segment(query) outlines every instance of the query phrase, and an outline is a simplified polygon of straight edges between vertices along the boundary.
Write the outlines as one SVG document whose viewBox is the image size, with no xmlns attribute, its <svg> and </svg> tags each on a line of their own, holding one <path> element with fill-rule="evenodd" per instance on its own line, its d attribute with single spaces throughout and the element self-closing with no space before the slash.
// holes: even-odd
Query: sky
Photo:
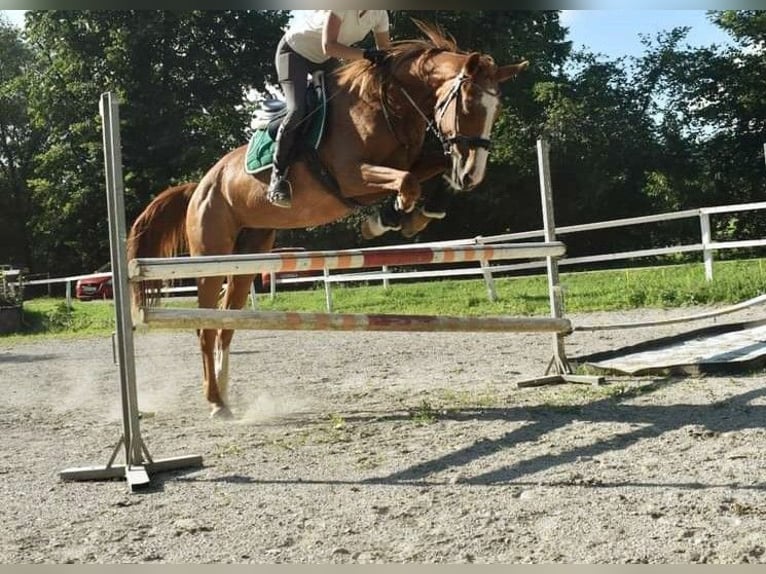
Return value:
<svg viewBox="0 0 766 574">
<path fill-rule="evenodd" d="M 645 34 L 653 38 L 660 31 L 667 31 L 678 26 L 690 26 L 691 30 L 687 36 L 686 43 L 692 46 L 701 46 L 727 43 L 728 37 L 725 33 L 708 21 L 704 10 L 614 10 L 562 10 L 561 23 L 569 29 L 569 40 L 573 41 L 575 49 L 586 48 L 591 52 L 600 53 L 609 58 L 640 55 L 645 51 L 640 39 L 640 34 Z M 5 11 L 1 12 L 13 23 L 23 27 L 23 10 Z"/>
<path fill-rule="evenodd" d="M 646 51 L 641 42 L 641 35 L 646 35 L 653 39 L 660 31 L 669 31 L 675 27 L 686 26 L 691 28 L 682 46 L 687 44 L 694 47 L 716 44 L 723 45 L 731 42 L 727 34 L 708 20 L 704 10 L 563 10 L 561 17 L 561 24 L 569 29 L 568 39 L 572 41 L 575 49 L 587 48 L 591 52 L 603 54 L 610 58 L 626 56 L 639 56 Z"/>
</svg>

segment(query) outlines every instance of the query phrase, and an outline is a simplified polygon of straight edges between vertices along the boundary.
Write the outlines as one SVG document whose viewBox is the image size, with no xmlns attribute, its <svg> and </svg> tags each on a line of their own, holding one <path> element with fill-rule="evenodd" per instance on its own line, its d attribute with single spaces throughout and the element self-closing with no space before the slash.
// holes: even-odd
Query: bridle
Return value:
<svg viewBox="0 0 766 574">
<path fill-rule="evenodd" d="M 457 108 L 460 102 L 462 92 L 461 87 L 467 83 L 473 83 L 482 91 L 495 97 L 499 97 L 498 93 L 483 87 L 473 81 L 470 76 L 462 71 L 451 80 L 451 85 L 446 95 L 437 101 L 434 110 L 434 118 L 430 121 L 404 87 L 400 87 L 401 91 L 427 124 L 427 130 L 434 134 L 441 144 L 445 155 L 451 155 L 452 147 L 461 144 L 471 149 L 481 148 L 489 150 L 491 146 L 491 139 L 475 136 L 460 135 Z M 454 125 L 454 135 L 449 137 L 440 129 L 441 122 L 449 107 L 453 103 L 455 104 Z"/>
</svg>

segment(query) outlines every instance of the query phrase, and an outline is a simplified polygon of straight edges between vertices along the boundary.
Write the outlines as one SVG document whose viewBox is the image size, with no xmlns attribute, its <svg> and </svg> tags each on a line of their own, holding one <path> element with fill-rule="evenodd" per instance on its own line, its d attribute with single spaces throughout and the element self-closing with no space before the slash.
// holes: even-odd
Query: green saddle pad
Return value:
<svg viewBox="0 0 766 574">
<path fill-rule="evenodd" d="M 246 154 L 245 171 L 251 175 L 273 166 L 273 156 L 275 149 L 275 142 L 267 128 L 256 130 L 250 138 Z M 323 135 L 327 109 L 327 104 L 322 90 L 317 90 L 319 101 L 318 105 L 309 112 L 307 118 L 310 123 L 304 133 L 296 138 L 295 146 L 300 147 L 310 146 L 315 149 L 319 146 Z"/>
</svg>

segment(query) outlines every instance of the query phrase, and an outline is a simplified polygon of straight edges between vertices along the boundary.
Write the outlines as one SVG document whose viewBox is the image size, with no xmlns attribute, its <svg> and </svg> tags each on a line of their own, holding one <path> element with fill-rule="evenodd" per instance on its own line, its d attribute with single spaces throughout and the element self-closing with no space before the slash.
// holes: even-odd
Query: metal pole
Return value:
<svg viewBox="0 0 766 574">
<path fill-rule="evenodd" d="M 117 349 L 123 419 L 123 434 L 113 451 L 111 457 L 105 466 L 67 469 L 60 472 L 62 480 L 90 480 L 109 479 L 124 476 L 132 489 L 149 484 L 148 470 L 168 470 L 202 465 L 202 456 L 194 455 L 153 461 L 140 435 L 139 417 L 136 384 L 135 359 L 131 303 L 129 297 L 128 269 L 126 248 L 127 232 L 124 206 L 121 149 L 119 133 L 119 104 L 113 93 L 106 93 L 101 96 L 99 104 L 104 133 L 104 153 L 106 172 L 106 185 L 116 326 Z M 125 449 L 126 464 L 122 467 L 112 464 L 121 444 Z"/>
<path fill-rule="evenodd" d="M 546 139 L 538 138 L 537 145 L 542 211 L 544 234 L 544 241 L 549 242 L 555 241 L 556 234 L 553 207 L 549 158 L 550 144 Z M 551 314 L 552 318 L 563 318 L 563 309 L 557 259 L 551 256 L 546 256 L 546 262 Z M 558 374 L 571 372 L 565 353 L 563 337 L 556 333 L 553 337 L 553 351 L 554 355 L 552 365 L 554 372 Z"/>
<path fill-rule="evenodd" d="M 553 356 L 546 372 L 550 375 L 516 382 L 518 387 L 526 387 L 569 382 L 574 383 L 585 383 L 597 385 L 603 382 L 604 376 L 574 375 L 565 353 L 565 334 L 555 333 L 552 337 Z M 545 242 L 555 241 L 556 233 L 554 218 L 550 165 L 549 161 L 550 143 L 541 137 L 537 141 L 538 161 Z M 559 281 L 558 262 L 555 256 L 546 256 L 547 274 L 551 315 L 555 319 L 563 319 L 563 297 Z"/>
<path fill-rule="evenodd" d="M 110 227 L 110 242 L 116 322 L 117 344 L 122 398 L 124 437 L 126 454 L 127 476 L 131 486 L 139 484 L 148 483 L 149 479 L 144 469 L 135 467 L 142 467 L 143 460 L 136 386 L 135 357 L 127 274 L 122 271 L 127 269 L 126 240 L 127 236 L 124 205 L 121 148 L 119 132 L 119 105 L 113 93 L 102 94 L 100 109 L 104 127 L 104 153 L 106 168 L 106 188 Z"/>
<path fill-rule="evenodd" d="M 276 282 L 277 280 L 276 273 L 272 271 L 270 274 L 270 299 L 273 300 L 275 299 L 276 291 Z"/>
<path fill-rule="evenodd" d="M 257 296 L 254 282 L 250 282 L 250 290 L 251 306 L 253 310 L 256 310 L 258 305 L 257 304 Z"/>
<path fill-rule="evenodd" d="M 490 265 L 488 260 L 480 260 L 480 268 L 482 269 L 482 273 L 487 291 L 488 298 L 490 302 L 497 302 L 497 295 L 496 288 Z"/>
</svg>

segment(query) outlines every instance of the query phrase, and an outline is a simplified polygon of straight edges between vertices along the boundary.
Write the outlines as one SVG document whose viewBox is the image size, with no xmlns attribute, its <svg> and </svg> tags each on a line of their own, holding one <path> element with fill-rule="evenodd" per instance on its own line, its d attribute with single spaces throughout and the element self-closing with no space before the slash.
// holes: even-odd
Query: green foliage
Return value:
<svg viewBox="0 0 766 574">
<path fill-rule="evenodd" d="M 710 11 L 710 20 L 732 36 L 735 47 L 685 48 L 686 28 L 675 28 L 644 40 L 645 52 L 638 58 L 610 60 L 595 54 L 573 52 L 557 10 L 404 10 L 391 12 L 393 40 L 419 36 L 411 18 L 437 23 L 454 36 L 461 49 L 486 51 L 502 64 L 528 59 L 531 68 L 502 87 L 502 109 L 492 133 L 493 147 L 486 179 L 473 193 L 451 194 L 446 219 L 434 222 L 413 241 L 427 241 L 537 229 L 541 218 L 535 141 L 543 132 L 552 138 L 551 166 L 558 226 L 711 205 L 762 200 L 764 186 L 763 135 L 766 131 L 766 59 L 762 56 L 766 25 L 762 10 Z M 274 82 L 273 53 L 290 14 L 277 10 L 119 10 L 31 10 L 24 35 L 0 20 L 0 259 L 56 276 L 96 269 L 109 256 L 101 129 L 97 103 L 103 91 L 119 94 L 128 222 L 166 185 L 200 177 L 222 154 L 246 141 L 255 92 L 262 94 Z M 307 230 L 280 230 L 278 244 L 330 249 L 401 243 L 403 238 L 394 232 L 364 244 L 358 229 L 370 207 L 336 223 Z M 660 230 L 647 235 L 637 228 L 629 232 L 609 230 L 568 240 L 569 256 L 587 255 L 606 242 L 618 249 L 666 245 L 670 234 Z M 757 238 L 766 235 L 766 220 L 756 213 L 716 219 L 716 238 Z M 673 231 L 673 240 L 692 238 L 698 231 L 693 224 Z M 655 295 L 635 291 L 629 296 L 640 302 Z M 469 305 L 481 306 L 481 295 Z M 436 179 L 425 186 L 443 185 Z"/>
<path fill-rule="evenodd" d="M 59 11 L 30 11 L 27 20 L 27 34 L 38 60 L 29 75 L 29 110 L 35 127 L 46 132 L 29 181 L 36 209 L 32 223 L 36 240 L 34 258 L 37 266 L 54 273 L 76 272 L 97 267 L 108 255 L 108 237 L 104 188 L 102 139 L 98 103 L 101 94 L 110 90 L 121 97 L 121 133 L 128 221 L 164 186 L 198 176 L 226 152 L 246 142 L 252 105 L 248 99 L 251 88 L 264 91 L 266 82 L 273 79 L 273 53 L 288 15 L 280 11 Z"/>
<path fill-rule="evenodd" d="M 24 43 L 18 30 L 0 18 L 0 262 L 12 262 L 19 267 L 28 261 L 28 248 L 30 243 L 26 223 L 29 217 L 30 209 L 26 180 L 36 142 L 27 117 L 25 75 L 32 60 L 32 52 Z"/>
<path fill-rule="evenodd" d="M 97 301 L 87 302 L 73 301 L 71 308 L 64 301 L 57 299 L 44 298 L 25 301 L 24 306 L 23 329 L 23 336 L 36 335 L 72 335 L 103 334 L 113 331 L 115 327 L 115 313 L 112 302 Z"/>
<path fill-rule="evenodd" d="M 666 60 L 662 75 L 667 97 L 666 121 L 673 125 L 667 131 L 672 137 L 673 148 L 681 144 L 686 166 L 679 166 L 688 182 L 693 178 L 693 185 L 676 185 L 684 206 L 757 201 L 762 199 L 764 170 L 763 135 L 766 130 L 766 64 L 763 54 L 766 20 L 762 11 L 740 10 L 709 12 L 710 20 L 732 36 L 735 46 L 723 48 L 709 47 L 690 50 L 676 50 Z M 739 222 L 739 230 L 761 237 L 766 230 L 763 218 L 756 215 Z"/>
</svg>

